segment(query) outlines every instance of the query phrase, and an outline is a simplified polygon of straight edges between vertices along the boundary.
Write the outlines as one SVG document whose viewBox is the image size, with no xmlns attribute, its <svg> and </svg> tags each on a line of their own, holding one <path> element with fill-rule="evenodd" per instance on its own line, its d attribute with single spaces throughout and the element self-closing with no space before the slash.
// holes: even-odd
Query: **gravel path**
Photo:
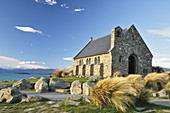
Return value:
<svg viewBox="0 0 170 113">
<path fill-rule="evenodd" d="M 159 105 L 170 106 L 170 99 L 153 99 L 149 101 L 151 102 L 149 103 L 153 103 Z"/>
<path fill-rule="evenodd" d="M 63 94 L 52 92 L 40 93 L 32 91 L 19 91 L 26 94 L 28 95 L 26 96 L 41 96 L 47 98 L 51 100 L 64 100 L 69 97 L 76 97 L 80 96 L 87 97 L 84 95 L 75 95 L 67 94 Z"/>
</svg>

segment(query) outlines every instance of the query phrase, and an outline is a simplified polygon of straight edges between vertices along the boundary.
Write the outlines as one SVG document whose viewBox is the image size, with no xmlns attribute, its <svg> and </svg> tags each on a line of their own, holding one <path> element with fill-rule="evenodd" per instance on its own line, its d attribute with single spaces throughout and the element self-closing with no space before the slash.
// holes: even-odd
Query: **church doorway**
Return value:
<svg viewBox="0 0 170 113">
<path fill-rule="evenodd" d="M 91 65 L 90 66 L 90 76 L 94 75 L 94 64 L 93 64 Z"/>
<path fill-rule="evenodd" d="M 80 74 L 79 73 L 79 66 L 77 64 L 76 69 L 76 75 Z"/>
<path fill-rule="evenodd" d="M 100 76 L 104 77 L 103 76 L 104 72 L 104 68 L 103 64 L 104 63 L 100 64 Z"/>
<path fill-rule="evenodd" d="M 136 74 L 137 72 L 137 65 L 136 56 L 135 55 L 131 55 L 130 57 L 129 55 L 128 62 L 128 74 Z"/>
<path fill-rule="evenodd" d="M 82 70 L 82 75 L 85 75 L 86 73 L 86 66 L 84 64 Z"/>
</svg>

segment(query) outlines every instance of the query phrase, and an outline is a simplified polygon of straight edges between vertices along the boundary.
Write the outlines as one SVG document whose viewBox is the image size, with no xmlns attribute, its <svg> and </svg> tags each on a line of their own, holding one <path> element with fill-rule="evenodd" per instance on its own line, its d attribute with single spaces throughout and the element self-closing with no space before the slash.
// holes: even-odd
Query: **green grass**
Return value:
<svg viewBox="0 0 170 113">
<path fill-rule="evenodd" d="M 79 80 L 84 83 L 85 82 L 89 79 L 85 78 L 82 78 L 74 77 L 60 77 L 62 78 L 58 78 L 70 83 L 76 80 Z M 12 85 L 17 81 L 15 80 L 11 81 L 0 81 L 0 85 Z M 35 83 L 41 78 L 38 78 L 34 79 L 25 79 L 31 83 Z M 50 80 L 50 77 L 46 77 L 49 78 Z"/>
<path fill-rule="evenodd" d="M 70 83 L 76 80 L 79 80 L 84 83 L 85 82 L 89 79 L 88 78 L 84 78 L 72 77 L 61 77 L 63 78 L 58 78 Z"/>
<path fill-rule="evenodd" d="M 65 105 L 63 104 L 58 108 L 60 111 L 72 113 L 121 113 L 121 112 L 117 110 L 113 107 L 102 108 L 102 109 L 99 108 L 94 105 L 88 103 L 83 101 L 81 101 L 81 103 L 79 107 L 69 105 Z M 170 110 L 170 107 L 163 106 L 152 104 L 146 103 L 142 105 L 136 105 L 136 107 L 145 107 L 145 110 L 142 111 L 138 110 L 134 109 L 136 108 L 132 108 L 125 112 L 126 113 L 132 113 L 141 112 L 143 113 L 148 110 L 155 110 L 155 111 L 151 113 L 164 113 L 163 110 Z"/>
</svg>

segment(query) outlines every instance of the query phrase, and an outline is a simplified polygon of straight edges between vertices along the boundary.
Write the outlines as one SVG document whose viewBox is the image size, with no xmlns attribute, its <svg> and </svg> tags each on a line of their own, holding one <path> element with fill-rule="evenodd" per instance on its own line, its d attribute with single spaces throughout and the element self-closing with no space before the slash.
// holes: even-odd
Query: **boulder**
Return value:
<svg viewBox="0 0 170 113">
<path fill-rule="evenodd" d="M 35 101 L 48 101 L 49 99 L 39 96 L 30 96 L 30 97 L 22 99 L 21 103 L 22 102 L 26 102 Z"/>
<path fill-rule="evenodd" d="M 70 92 L 72 95 L 77 95 L 82 94 L 82 82 L 81 84 L 80 80 L 77 80 L 73 81 L 71 85 Z"/>
<path fill-rule="evenodd" d="M 164 89 L 158 92 L 157 93 L 159 97 L 170 97 L 170 93 L 166 90 Z"/>
<path fill-rule="evenodd" d="M 31 87 L 32 87 L 30 82 L 25 80 L 26 79 L 22 79 L 18 81 L 13 84 L 12 87 L 16 87 L 18 89 L 22 89 L 20 90 L 25 89 L 31 89 Z"/>
<path fill-rule="evenodd" d="M 70 83 L 68 83 L 61 79 L 55 78 L 54 78 L 50 80 L 49 85 L 50 90 L 53 91 L 56 89 L 62 89 L 69 88 L 70 87 Z"/>
<path fill-rule="evenodd" d="M 97 82 L 97 81 L 102 79 L 102 77 L 100 76 L 90 76 L 89 81 Z"/>
<path fill-rule="evenodd" d="M 42 77 L 35 83 L 34 87 L 36 92 L 40 92 L 41 93 L 50 91 L 49 90 L 49 84 L 48 86 L 49 82 L 49 79 L 47 78 Z"/>
<path fill-rule="evenodd" d="M 6 88 L 11 87 L 11 85 L 0 85 L 0 90 Z"/>
<path fill-rule="evenodd" d="M 0 92 L 0 102 L 1 102 L 5 100 L 7 101 L 5 102 L 13 103 L 20 102 L 22 99 L 27 97 L 27 95 L 25 94 L 23 94 L 20 92 L 19 91 L 17 88 L 13 87 L 8 87 L 10 88 L 1 89 Z"/>
<path fill-rule="evenodd" d="M 83 83 L 83 94 L 86 95 L 90 95 L 90 93 L 93 86 L 94 88 L 95 83 L 93 82 L 88 81 L 85 83 Z"/>
</svg>

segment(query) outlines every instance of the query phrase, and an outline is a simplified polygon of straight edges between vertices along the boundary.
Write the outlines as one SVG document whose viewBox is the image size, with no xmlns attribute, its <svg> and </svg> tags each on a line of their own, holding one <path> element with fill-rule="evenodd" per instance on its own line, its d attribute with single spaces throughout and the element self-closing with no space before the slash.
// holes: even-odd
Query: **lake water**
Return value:
<svg viewBox="0 0 170 113">
<path fill-rule="evenodd" d="M 0 74 L 0 81 L 5 81 L 14 80 L 27 79 L 31 77 L 46 77 L 50 75 L 41 75 L 27 74 Z"/>
</svg>

